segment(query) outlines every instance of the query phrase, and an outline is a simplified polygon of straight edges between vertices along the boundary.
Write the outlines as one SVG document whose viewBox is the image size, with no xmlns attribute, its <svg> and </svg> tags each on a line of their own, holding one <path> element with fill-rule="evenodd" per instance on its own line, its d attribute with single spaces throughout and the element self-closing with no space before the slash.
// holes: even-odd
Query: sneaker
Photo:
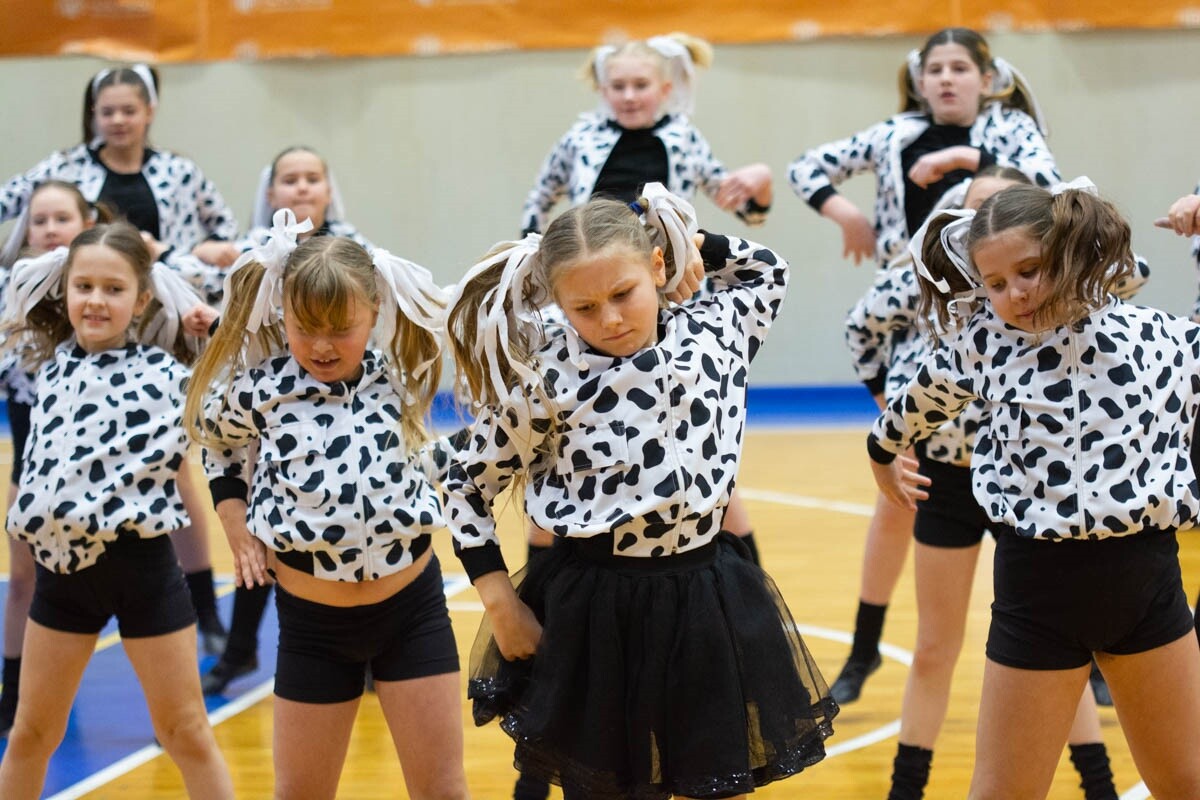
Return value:
<svg viewBox="0 0 1200 800">
<path fill-rule="evenodd" d="M 218 616 L 214 615 L 208 618 L 199 619 L 198 626 L 202 651 L 207 655 L 215 655 L 219 656 L 224 653 L 226 647 L 228 634 Z"/>
<path fill-rule="evenodd" d="M 1108 707 L 1114 706 L 1111 694 L 1104 677 L 1095 661 L 1093 660 L 1089 680 L 1097 705 Z"/>
<path fill-rule="evenodd" d="M 881 667 L 882 659 L 877 652 L 869 662 L 854 658 L 849 658 L 830 689 L 830 695 L 840 706 L 856 701 L 859 697 L 867 677 Z"/>
<path fill-rule="evenodd" d="M 230 682 L 240 677 L 254 672 L 258 667 L 258 661 L 256 656 L 252 656 L 248 661 L 237 663 L 230 662 L 223 658 L 219 659 L 209 672 L 201 676 L 201 685 L 203 694 L 207 695 L 222 694 Z"/>
</svg>

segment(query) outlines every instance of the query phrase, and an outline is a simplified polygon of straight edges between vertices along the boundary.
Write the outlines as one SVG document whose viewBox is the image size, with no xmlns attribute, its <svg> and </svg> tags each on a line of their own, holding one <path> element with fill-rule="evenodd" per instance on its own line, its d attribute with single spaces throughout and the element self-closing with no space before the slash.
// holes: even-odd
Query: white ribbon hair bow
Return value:
<svg viewBox="0 0 1200 800">
<path fill-rule="evenodd" d="M 500 264 L 505 264 L 498 284 L 486 293 L 477 312 L 476 339 L 472 346 L 474 356 L 487 370 L 491 384 L 498 396 L 496 400 L 505 403 L 513 403 L 523 397 L 520 385 L 509 388 L 505 386 L 499 354 L 503 354 L 508 366 L 519 378 L 521 384 L 537 384 L 541 379 L 535 370 L 511 353 L 510 342 L 515 335 L 529 342 L 537 342 L 542 335 L 542 324 L 537 315 L 537 308 L 528 304 L 525 298 L 527 282 L 531 279 L 541 240 L 540 234 L 530 233 L 521 241 L 505 242 L 503 249 L 472 266 L 451 293 L 446 306 L 451 310 L 460 302 L 465 287 L 482 273 Z M 567 342 L 572 361 L 579 361 L 579 344 L 572 338 L 569 326 L 563 326 L 568 333 Z M 487 402 L 492 398 L 477 398 Z"/>
<path fill-rule="evenodd" d="M 694 208 L 689 202 L 671 193 L 660 183 L 648 183 L 644 188 L 642 196 L 647 202 L 647 207 L 643 209 L 645 223 L 650 226 L 652 243 L 666 250 L 669 243 L 674 263 L 674 271 L 660 291 L 668 293 L 675 290 L 685 273 L 694 245 L 693 238 L 699 229 Z"/>
<path fill-rule="evenodd" d="M 201 301 L 194 289 L 178 272 L 161 262 L 155 262 L 150 272 L 151 288 L 153 294 L 163 307 L 147 325 L 142 334 L 141 339 L 144 344 L 153 344 L 168 352 L 172 352 L 180 327 L 180 319 Z"/>
<path fill-rule="evenodd" d="M 274 213 L 272 228 L 262 241 L 249 250 L 241 254 L 226 274 L 224 282 L 224 297 L 232 298 L 232 281 L 235 274 L 248 264 L 255 262 L 263 266 L 264 274 L 246 324 L 246 332 L 256 334 L 261 328 L 273 325 L 281 319 L 283 300 L 282 292 L 284 267 L 290 254 L 295 250 L 299 234 L 311 231 L 313 227 L 310 219 L 297 223 L 295 215 L 290 209 L 280 209 Z"/>
<path fill-rule="evenodd" d="M 1068 191 L 1082 191 L 1094 196 L 1099 196 L 1099 190 L 1089 177 L 1085 176 L 1080 176 L 1070 181 L 1057 183 L 1049 189 L 1052 196 L 1056 196 Z"/>
<path fill-rule="evenodd" d="M 954 293 L 948 306 L 952 314 L 964 317 L 976 299 L 986 297 L 980 275 L 971 263 L 967 245 L 967 237 L 976 212 L 969 209 L 946 209 L 930 215 L 909 241 L 907 247 L 918 275 L 931 284 L 942 294 L 951 294 L 951 287 L 944 278 L 934 276 L 927 267 L 922 255 L 923 244 L 928 236 L 930 223 L 944 215 L 956 218 L 940 230 L 940 243 L 953 265 L 973 289 Z"/>
<path fill-rule="evenodd" d="M 1004 58 L 996 57 L 992 60 L 995 68 L 995 75 L 993 89 L 994 95 L 1005 92 L 1012 88 L 1019 88 L 1026 97 L 1030 105 L 1033 118 L 1043 136 L 1048 135 L 1049 131 L 1042 108 L 1035 97 L 1028 81 L 1018 69 Z"/>
<path fill-rule="evenodd" d="M 54 299 L 62 296 L 62 278 L 69 251 L 67 247 L 59 247 L 36 257 L 18 260 L 11 270 L 5 306 L 0 322 L 5 324 L 22 322 L 39 302 L 46 297 Z"/>
<path fill-rule="evenodd" d="M 693 88 L 695 73 L 695 67 L 689 50 L 677 40 L 667 36 L 655 36 L 646 40 L 647 46 L 659 53 L 664 58 L 666 65 L 666 78 L 672 83 L 672 90 L 664 105 L 666 112 L 674 114 L 692 115 L 694 111 L 694 95 Z"/>
<path fill-rule="evenodd" d="M 396 333 L 396 316 L 397 310 L 418 326 L 429 332 L 440 342 L 445 332 L 447 293 L 434 282 L 431 272 L 420 265 L 397 256 L 378 247 L 372 254 L 372 260 L 376 268 L 376 279 L 381 301 L 378 321 L 374 332 L 378 343 L 385 347 L 389 347 Z M 419 365 L 410 377 L 415 380 L 425 373 L 439 359 L 435 356 Z M 406 401 L 412 400 L 406 394 Z"/>
</svg>

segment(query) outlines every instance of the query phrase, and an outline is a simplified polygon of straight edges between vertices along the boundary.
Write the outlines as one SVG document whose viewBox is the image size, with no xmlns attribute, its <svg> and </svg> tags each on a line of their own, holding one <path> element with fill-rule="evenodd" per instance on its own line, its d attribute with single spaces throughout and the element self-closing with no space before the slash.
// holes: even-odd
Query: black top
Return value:
<svg viewBox="0 0 1200 800">
<path fill-rule="evenodd" d="M 599 174 L 592 193 L 592 197 L 605 197 L 629 203 L 638 198 L 645 184 L 655 182 L 667 185 L 669 169 L 666 147 L 655 131 L 671 120 L 668 114 L 650 128 L 634 130 L 621 128 L 614 120 L 608 124 L 619 130 L 621 134 Z"/>
<path fill-rule="evenodd" d="M 120 216 L 139 229 L 161 240 L 160 221 L 156 200 L 145 176 L 141 171 L 129 174 L 115 172 L 104 164 L 97 151 L 93 151 L 93 157 L 106 170 L 106 177 L 98 198 Z M 152 152 L 147 149 L 143 156 L 143 166 Z"/>
<path fill-rule="evenodd" d="M 904 200 L 907 228 L 910 236 L 918 229 L 946 190 L 972 176 L 973 171 L 960 169 L 949 172 L 938 181 L 923 188 L 916 185 L 908 178 L 909 171 L 922 156 L 954 146 L 970 146 L 970 126 L 942 125 L 931 122 L 929 127 L 913 142 L 901 152 L 901 163 L 904 176 Z M 981 147 L 979 169 L 996 162 L 994 157 Z"/>
</svg>

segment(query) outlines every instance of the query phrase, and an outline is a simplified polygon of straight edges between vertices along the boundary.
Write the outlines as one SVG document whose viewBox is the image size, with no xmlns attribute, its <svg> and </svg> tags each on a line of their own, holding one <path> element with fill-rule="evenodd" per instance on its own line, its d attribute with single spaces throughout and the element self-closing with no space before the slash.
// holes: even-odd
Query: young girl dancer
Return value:
<svg viewBox="0 0 1200 800">
<path fill-rule="evenodd" d="M 340 236 L 352 239 L 371 252 L 375 247 L 344 218 L 340 196 L 326 162 L 311 148 L 296 145 L 279 153 L 263 171 L 254 206 L 253 228 L 245 244 L 247 249 L 268 235 L 272 215 L 279 209 L 290 208 L 299 220 L 311 219 L 313 230 L 298 235 L 301 241 L 312 236 Z M 206 694 L 222 693 L 231 681 L 257 669 L 258 630 L 271 592 L 271 585 L 238 586 L 235 590 L 232 614 L 226 646 L 216 664 L 202 678 L 202 688 Z M 211 299 L 220 300 L 223 293 L 224 273 L 202 264 L 193 274 Z"/>
<path fill-rule="evenodd" d="M 274 710 L 276 797 L 334 798 L 369 664 L 411 796 L 466 798 L 457 654 L 437 560 L 430 548 L 431 533 L 443 525 L 438 499 L 415 452 L 425 437 L 422 421 L 437 387 L 444 297 L 425 270 L 377 248 L 372 256 L 352 240 L 317 236 L 297 246 L 295 236 L 309 229 L 286 210 L 277 212 L 273 232 L 264 244 L 241 257 L 231 270 L 225 314 L 192 378 L 186 414 L 190 432 L 202 443 L 213 496 L 234 556 L 236 580 L 242 586 L 263 585 L 273 570 L 280 627 Z M 384 344 L 385 350 L 368 349 L 369 340 Z"/>
<path fill-rule="evenodd" d="M 993 58 L 986 41 L 977 32 L 962 28 L 946 28 L 929 37 L 920 51 L 913 51 L 901 69 L 901 113 L 843 140 L 833 141 L 805 153 L 790 166 L 789 179 L 795 192 L 823 216 L 835 221 L 843 231 L 844 254 L 857 262 L 874 254 L 880 268 L 902 255 L 910 233 L 920 226 L 945 190 L 991 163 L 1017 167 L 1039 185 L 1050 185 L 1060 178 L 1045 142 L 1039 108 L 1020 74 L 1003 59 Z M 881 665 L 878 649 L 887 608 L 906 556 L 913 523 L 912 513 L 880 496 L 868 531 L 853 644 L 849 657 L 831 690 L 839 704 L 856 701 L 867 677 Z M 875 220 L 872 224 L 854 204 L 836 192 L 835 185 L 864 170 L 876 173 Z M 882 378 L 868 386 L 874 395 L 882 393 Z"/>
<path fill-rule="evenodd" d="M 171 265 L 188 254 L 224 268 L 232 262 L 238 251 L 231 241 L 237 234 L 237 220 L 214 185 L 189 158 L 149 145 L 149 131 L 159 107 L 160 85 L 156 70 L 144 64 L 102 70 L 90 79 L 83 94 L 83 143 L 53 154 L 23 174 L 14 177 L 0 189 L 0 222 L 22 213 L 35 186 L 51 178 L 74 183 L 90 202 L 102 202 L 149 237 L 152 257 Z M 217 613 L 209 550 L 206 501 L 187 468 L 180 472 L 181 488 L 190 523 L 172 536 L 199 616 L 199 628 L 206 653 L 220 653 L 225 644 L 225 630 Z"/>
<path fill-rule="evenodd" d="M 878 419 L 867 442 L 879 488 L 901 505 L 927 499 L 939 480 L 920 476 L 902 452 L 980 399 L 990 422 L 977 435 L 972 461 L 973 492 L 997 537 L 993 603 L 970 798 L 1043 797 L 1048 789 L 1094 655 L 1106 676 L 1135 764 L 1156 799 L 1200 797 L 1200 765 L 1193 753 L 1200 730 L 1200 655 L 1192 635 L 1192 614 L 1182 589 L 1175 532 L 1200 518 L 1200 491 L 1195 466 L 1197 415 L 1200 411 L 1200 326 L 1110 297 L 1108 287 L 1134 269 L 1127 224 L 1110 204 L 1075 188 L 1053 195 L 1041 188 L 1019 186 L 1002 190 L 977 211 L 946 212 L 933 218 L 922 241 L 918 272 L 930 282 L 923 292 L 943 331 L 958 326 Z"/>
<path fill-rule="evenodd" d="M 135 319 L 158 326 L 156 342 L 187 358 L 178 320 L 196 298 L 165 266 L 155 266 L 138 230 L 119 222 L 83 231 L 70 245 L 15 266 L 4 325 L 10 343 L 31 342 L 31 359 L 41 364 L 19 497 L 8 513 L 7 532 L 32 546 L 37 565 L 36 587 L 25 634 L 20 701 L 0 771 L 0 796 L 14 799 L 39 797 L 50 757 L 64 735 L 71 705 L 101 628 L 116 615 L 124 647 L 143 686 L 158 741 L 178 765 L 190 798 L 233 798 L 231 782 L 207 719 L 196 671 L 195 615 L 168 533 L 187 523 L 176 482 L 186 448 L 181 416 L 187 370 L 161 348 L 129 341 Z"/>
<path fill-rule="evenodd" d="M 450 304 L 449 330 L 459 368 L 481 410 L 466 446 L 459 450 L 445 486 L 447 518 L 460 557 L 489 615 L 476 646 L 469 688 L 479 723 L 501 714 L 503 729 L 516 740 L 516 762 L 530 776 L 562 784 L 568 798 L 733 797 L 820 761 L 836 710 L 778 592 L 720 525 L 740 455 L 747 370 L 783 300 L 787 264 L 769 249 L 738 239 L 712 235 L 696 238 L 700 252 L 680 233 L 658 232 L 670 252 L 654 245 L 637 212 L 662 221 L 671 214 L 599 198 L 561 214 L 542 237 L 505 245 L 467 273 Z M 529 563 L 525 581 L 514 592 L 496 539 L 492 505 L 500 491 L 515 482 L 532 522 L 560 537 L 560 544 Z M 662 310 L 658 288 L 668 289 L 666 261 L 676 275 L 699 254 L 715 288 L 704 300 Z M 569 323 L 552 329 L 538 324 L 536 309 L 554 301 Z"/>
<path fill-rule="evenodd" d="M 972 581 L 988 518 L 971 496 L 969 462 L 976 432 L 982 420 L 982 404 L 974 403 L 958 418 L 942 426 L 915 447 L 923 474 L 932 477 L 931 498 L 918 503 L 914 526 L 918 624 L 916 647 L 902 705 L 899 744 L 894 762 L 889 800 L 919 800 L 928 781 L 934 746 L 945 717 L 954 668 L 961 650 Z M 847 339 L 863 373 L 886 369 L 887 395 L 893 398 L 931 353 L 919 312 L 920 291 L 912 260 L 904 260 L 877 275 L 877 280 L 850 316 Z M 1086 800 L 1115 800 L 1116 794 L 1090 686 L 1085 692 L 1068 740 L 1072 761 L 1080 772 Z M 957 186 L 943 197 L 959 196 L 963 207 L 974 210 L 993 194 L 1010 185 L 1029 185 L 1028 177 L 1013 168 L 988 167 L 969 183 L 964 193 Z M 1139 271 L 1112 289 L 1120 297 L 1131 297 L 1148 277 L 1148 267 L 1139 261 Z M 877 341 L 891 338 L 891 364 L 876 364 Z"/>
</svg>

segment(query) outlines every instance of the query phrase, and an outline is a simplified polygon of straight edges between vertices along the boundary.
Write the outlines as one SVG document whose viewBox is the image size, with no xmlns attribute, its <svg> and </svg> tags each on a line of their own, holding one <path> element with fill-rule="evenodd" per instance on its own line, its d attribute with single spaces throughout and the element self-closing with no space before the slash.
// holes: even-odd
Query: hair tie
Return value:
<svg viewBox="0 0 1200 800">
<path fill-rule="evenodd" d="M 429 332 L 440 343 L 445 335 L 447 292 L 436 283 L 430 271 L 422 266 L 393 254 L 378 247 L 372 254 L 372 261 L 376 269 L 380 303 L 379 315 L 375 330 L 376 342 L 389 346 L 396 334 L 396 313 L 401 313 L 414 324 Z M 417 366 L 409 377 L 414 380 L 421 377 L 441 356 L 435 356 Z M 408 405 L 416 401 L 406 390 L 404 397 Z"/>
<path fill-rule="evenodd" d="M 670 192 L 660 183 L 648 183 L 642 193 L 647 206 L 643 211 L 653 244 L 671 252 L 674 269 L 660 291 L 668 293 L 674 291 L 685 274 L 694 244 L 694 237 L 698 231 L 695 210 L 691 204 Z"/>
<path fill-rule="evenodd" d="M 158 98 L 153 75 L 146 63 L 136 63 L 124 68 L 135 73 L 144 85 L 147 93 L 147 105 L 152 108 L 157 106 Z M 101 82 L 117 70 L 111 68 L 104 68 L 93 77 L 91 84 L 91 92 L 92 102 L 96 101 L 99 91 Z"/>
<path fill-rule="evenodd" d="M 262 328 L 276 324 L 281 318 L 283 301 L 282 292 L 284 266 L 297 245 L 297 235 L 313 230 L 311 219 L 297 223 L 295 215 L 290 209 L 280 209 L 274 213 L 272 228 L 261 241 L 249 250 L 241 254 L 226 274 L 223 287 L 224 296 L 229 299 L 233 296 L 232 281 L 235 274 L 249 263 L 260 263 L 265 271 L 246 323 L 246 332 L 255 334 Z"/>
<path fill-rule="evenodd" d="M 162 307 L 152 320 L 145 325 L 140 338 L 144 344 L 152 344 L 168 352 L 173 352 L 179 331 L 181 317 L 202 301 L 194 289 L 177 272 L 160 261 L 155 261 L 150 272 L 151 291 Z"/>
<path fill-rule="evenodd" d="M 9 276 L 5 306 L 0 322 L 6 324 L 23 322 L 31 311 L 45 298 L 57 299 L 63 295 L 61 283 L 69 251 L 68 247 L 59 247 L 33 258 L 20 259 L 14 265 Z"/>
<path fill-rule="evenodd" d="M 948 306 L 952 314 L 965 316 L 976 299 L 986 297 L 979 274 L 971 263 L 967 245 L 967 237 L 976 212 L 969 209 L 946 209 L 930 215 L 909 241 L 907 247 L 918 275 L 932 285 L 942 294 L 952 295 L 951 287 L 945 278 L 933 276 L 922 256 L 923 245 L 929 234 L 929 226 L 935 220 L 945 216 L 956 218 L 940 230 L 940 243 L 952 264 L 973 289 L 954 293 Z"/>
<path fill-rule="evenodd" d="M 666 64 L 666 77 L 671 81 L 672 91 L 663 106 L 668 113 L 690 115 L 694 114 L 694 95 L 693 88 L 695 69 L 690 50 L 679 41 L 669 36 L 655 36 L 646 40 L 645 44 L 662 56 Z"/>
<path fill-rule="evenodd" d="M 1026 78 L 1018 69 L 1005 59 L 1001 57 L 996 57 L 992 59 L 995 75 L 993 89 L 993 94 L 1003 94 L 1014 89 L 1020 89 L 1029 102 L 1031 114 L 1039 130 L 1043 136 L 1048 135 L 1049 131 L 1043 112 Z"/>
<path fill-rule="evenodd" d="M 636 200 L 629 203 L 628 206 L 636 215 L 640 217 L 645 214 L 647 209 Z"/>
</svg>

